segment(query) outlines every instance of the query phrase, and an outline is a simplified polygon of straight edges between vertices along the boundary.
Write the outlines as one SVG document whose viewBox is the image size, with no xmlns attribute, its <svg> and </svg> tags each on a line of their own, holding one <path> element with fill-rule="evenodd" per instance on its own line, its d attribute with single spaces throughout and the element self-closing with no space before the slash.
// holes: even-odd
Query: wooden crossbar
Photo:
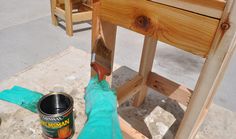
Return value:
<svg viewBox="0 0 236 139">
<path fill-rule="evenodd" d="M 168 79 L 167 79 L 162 76 L 152 72 L 149 75 L 147 85 L 153 89 L 174 100 L 175 100 L 180 103 L 186 106 L 188 105 L 190 98 L 192 94 L 192 90 L 189 89 Z"/>
<path fill-rule="evenodd" d="M 116 89 L 117 93 L 117 97 L 119 104 L 121 104 L 130 98 L 130 97 L 134 96 L 135 93 L 137 93 L 141 86 L 140 86 L 142 82 L 142 78 L 143 79 L 140 75 L 136 75 L 134 78 L 128 81 L 124 84 L 118 88 Z"/>
<path fill-rule="evenodd" d="M 86 12 L 76 13 L 72 14 L 72 22 L 79 22 L 84 21 L 91 20 L 92 16 L 92 11 L 84 11 Z M 63 9 L 56 7 L 55 11 L 55 15 L 59 17 L 60 19 L 65 20 L 65 11 Z"/>
<path fill-rule="evenodd" d="M 72 14 L 72 18 L 73 22 L 78 22 L 91 20 L 92 18 L 92 11 L 86 11 L 84 12 Z"/>
<path fill-rule="evenodd" d="M 136 130 L 128 123 L 123 119 L 120 117 L 119 116 L 120 125 L 123 135 L 124 139 L 148 139 L 148 138 L 138 131 Z"/>
<path fill-rule="evenodd" d="M 143 77 L 136 72 L 128 68 L 128 67 L 123 66 L 113 72 L 113 76 L 117 76 L 112 78 L 112 85 L 116 91 L 117 95 L 118 103 L 121 104 L 123 103 L 139 92 L 142 87 Z M 186 106 L 187 106 L 191 97 L 193 91 L 179 84 L 153 72 L 150 72 L 148 76 L 147 81 L 145 84 L 149 87 L 166 96 Z M 118 73 L 127 73 L 122 75 Z M 128 77 L 132 75 L 134 76 L 130 77 Z"/>
<path fill-rule="evenodd" d="M 55 11 L 55 15 L 60 18 L 60 19 L 65 20 L 65 11 L 62 9 L 58 7 L 56 7 Z"/>
</svg>

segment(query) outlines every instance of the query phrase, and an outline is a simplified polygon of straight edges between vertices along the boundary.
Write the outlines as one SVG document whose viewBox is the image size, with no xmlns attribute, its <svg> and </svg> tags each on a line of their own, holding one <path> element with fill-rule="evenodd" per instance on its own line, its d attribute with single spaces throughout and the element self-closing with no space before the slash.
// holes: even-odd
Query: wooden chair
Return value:
<svg viewBox="0 0 236 139">
<path fill-rule="evenodd" d="M 93 13 L 92 46 L 93 48 L 98 37 L 102 35 L 107 47 L 112 51 L 114 56 L 116 32 L 118 25 L 144 35 L 145 37 L 139 71 L 135 77 L 119 87 L 116 88 L 118 100 L 120 104 L 127 100 L 131 96 L 135 96 L 134 102 L 134 106 L 139 106 L 144 100 L 147 93 L 147 88 L 150 87 L 167 96 L 187 106 L 187 109 L 175 137 L 177 139 L 193 139 L 198 129 L 205 117 L 212 102 L 213 97 L 222 78 L 227 65 L 236 46 L 236 1 L 234 0 L 173 0 L 101 0 L 93 4 Z M 156 50 L 157 41 L 161 41 L 198 56 L 206 58 L 205 62 L 194 90 L 191 90 L 175 82 L 165 78 L 158 74 L 151 71 Z M 110 64 L 113 65 L 113 59 Z M 92 75 L 95 73 L 92 70 Z"/>
<path fill-rule="evenodd" d="M 92 16 L 92 12 L 91 1 L 89 0 L 85 2 L 83 2 L 80 0 L 51 0 L 51 16 L 52 24 L 56 26 L 58 25 L 58 18 L 59 18 L 65 21 L 66 25 L 66 31 L 67 35 L 72 36 L 73 36 L 73 23 L 91 20 Z"/>
</svg>

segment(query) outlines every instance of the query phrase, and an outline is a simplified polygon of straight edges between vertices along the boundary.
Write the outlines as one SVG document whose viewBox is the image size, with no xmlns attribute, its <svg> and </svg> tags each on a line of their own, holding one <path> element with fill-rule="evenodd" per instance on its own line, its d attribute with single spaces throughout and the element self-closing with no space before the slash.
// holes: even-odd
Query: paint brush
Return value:
<svg viewBox="0 0 236 139">
<path fill-rule="evenodd" d="M 112 51 L 109 49 L 108 49 L 102 36 L 99 36 L 95 43 L 95 46 L 93 47 L 91 59 L 91 67 L 95 70 L 98 75 L 99 81 L 103 80 L 105 77 L 110 75 L 112 71 Z"/>
</svg>

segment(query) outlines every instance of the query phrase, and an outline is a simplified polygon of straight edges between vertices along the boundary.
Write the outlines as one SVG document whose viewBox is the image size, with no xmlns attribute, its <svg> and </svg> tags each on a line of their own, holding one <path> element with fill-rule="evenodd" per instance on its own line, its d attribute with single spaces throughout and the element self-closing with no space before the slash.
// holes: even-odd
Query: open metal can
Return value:
<svg viewBox="0 0 236 139">
<path fill-rule="evenodd" d="M 75 129 L 74 125 L 73 104 L 73 98 L 69 95 L 65 93 L 50 93 L 50 94 L 43 96 L 39 101 L 37 106 L 40 118 L 40 122 L 42 127 L 43 132 L 43 136 L 47 139 L 68 139 L 72 138 Z"/>
</svg>

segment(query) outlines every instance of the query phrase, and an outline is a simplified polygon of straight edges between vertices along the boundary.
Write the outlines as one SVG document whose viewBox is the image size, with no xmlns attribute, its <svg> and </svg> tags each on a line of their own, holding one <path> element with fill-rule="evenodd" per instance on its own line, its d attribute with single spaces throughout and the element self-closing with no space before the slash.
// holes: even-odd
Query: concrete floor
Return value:
<svg viewBox="0 0 236 139">
<path fill-rule="evenodd" d="M 77 29 L 75 35 L 71 37 L 66 36 L 65 31 L 60 27 L 55 27 L 50 24 L 50 8 L 48 0 L 23 0 L 19 1 L 15 0 L 0 0 L 1 3 L 0 8 L 0 20 L 1 18 L 0 28 L 0 81 L 3 81 L 30 66 L 40 62 L 44 59 L 60 52 L 70 46 L 74 46 L 87 53 L 90 53 L 91 31 L 87 29 L 91 26 L 87 23 L 76 25 Z M 195 83 L 204 60 L 191 55 L 182 51 L 166 45 L 162 43 L 158 43 L 157 54 L 153 70 L 158 72 L 191 88 L 194 88 Z M 120 65 L 126 65 L 136 70 L 138 69 L 143 40 L 143 36 L 140 35 L 122 28 L 118 28 L 115 62 Z M 236 81 L 235 74 L 236 76 L 236 55 L 234 55 L 226 72 L 225 78 L 220 86 L 213 103 L 215 103 L 232 111 L 236 112 L 236 101 L 233 100 L 236 98 L 236 86 L 234 85 Z"/>
<path fill-rule="evenodd" d="M 90 72 L 90 61 L 85 59 L 89 59 L 91 54 L 74 47 L 69 47 L 69 48 L 58 54 L 47 59 L 40 63 L 35 65 L 3 82 L 0 82 L 0 90 L 8 89 L 15 85 L 17 85 L 46 94 L 50 91 L 56 90 L 58 91 L 63 89 L 64 91 L 72 96 L 74 101 L 75 123 L 75 134 L 72 139 L 76 139 L 86 120 L 84 96 L 84 87 L 88 84 Z M 118 108 L 118 114 L 134 128 L 149 138 L 156 139 L 172 139 L 177 130 L 184 113 L 186 107 L 162 95 L 151 89 L 149 89 L 148 94 L 144 103 L 140 107 L 136 108 L 131 105 L 132 99 L 125 102 Z M 41 129 L 38 115 L 31 112 L 16 105 L 0 100 L 0 117 L 2 121 L 0 128 L 0 139 L 26 139 L 42 139 L 42 131 Z M 231 131 L 236 131 L 236 113 L 228 110 L 217 105 L 213 104 L 210 108 L 206 119 L 201 126 L 195 138 L 193 139 L 220 139 L 224 138 L 231 139 L 235 139 L 235 133 Z M 123 67 L 119 68 L 120 65 L 115 64 L 114 69 L 120 68 L 113 73 L 113 87 L 118 86 L 124 83 L 124 81 L 131 78 L 137 74 L 137 72 Z"/>
</svg>

